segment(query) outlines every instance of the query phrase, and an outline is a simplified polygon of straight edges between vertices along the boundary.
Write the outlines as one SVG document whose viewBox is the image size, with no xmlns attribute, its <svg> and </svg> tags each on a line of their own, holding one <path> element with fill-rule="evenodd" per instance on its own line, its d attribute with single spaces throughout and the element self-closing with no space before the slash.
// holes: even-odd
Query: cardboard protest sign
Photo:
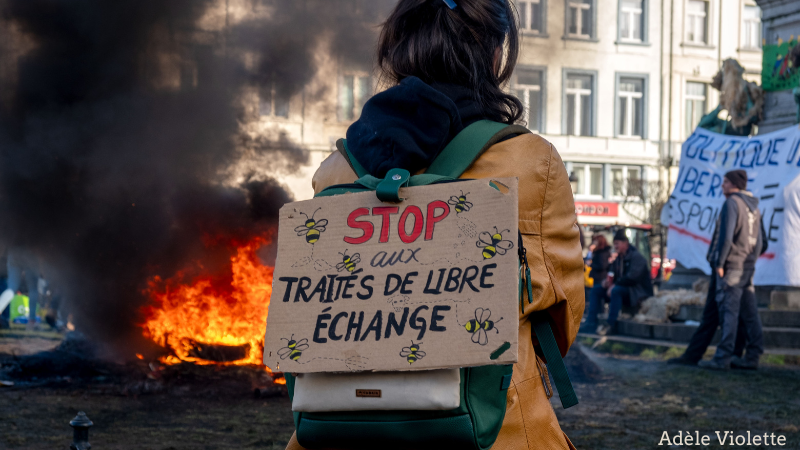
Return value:
<svg viewBox="0 0 800 450">
<path fill-rule="evenodd" d="M 508 179 L 467 181 L 400 189 L 401 203 L 381 203 L 374 192 L 355 193 L 286 204 L 280 211 L 278 250 L 265 338 L 264 362 L 271 370 L 303 373 L 318 372 L 411 370 L 516 363 L 517 357 L 519 295 L 518 242 L 518 179 Z"/>
<path fill-rule="evenodd" d="M 746 170 L 748 175 L 748 189 L 759 201 L 759 208 L 768 242 L 768 251 L 757 261 L 754 284 L 762 285 L 800 286 L 800 201 L 800 128 L 793 126 L 775 132 L 750 138 L 718 134 L 699 128 L 684 142 L 677 182 L 667 204 L 662 212 L 662 223 L 669 226 L 668 243 L 668 257 L 676 259 L 687 268 L 699 268 L 707 274 L 712 273 L 706 257 L 721 208 L 725 200 L 721 187 L 725 173 L 736 168 Z"/>
</svg>

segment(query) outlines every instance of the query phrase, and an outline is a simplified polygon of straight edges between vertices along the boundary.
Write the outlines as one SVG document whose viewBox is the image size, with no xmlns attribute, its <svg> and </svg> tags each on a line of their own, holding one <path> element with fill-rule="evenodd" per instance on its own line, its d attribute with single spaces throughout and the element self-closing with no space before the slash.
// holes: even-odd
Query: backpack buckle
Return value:
<svg viewBox="0 0 800 450">
<path fill-rule="evenodd" d="M 384 179 L 379 182 L 376 188 L 376 194 L 379 200 L 383 202 L 388 202 L 399 203 L 405 199 L 399 197 L 399 189 L 408 185 L 410 177 L 410 172 L 404 169 L 395 168 L 388 171 Z"/>
</svg>

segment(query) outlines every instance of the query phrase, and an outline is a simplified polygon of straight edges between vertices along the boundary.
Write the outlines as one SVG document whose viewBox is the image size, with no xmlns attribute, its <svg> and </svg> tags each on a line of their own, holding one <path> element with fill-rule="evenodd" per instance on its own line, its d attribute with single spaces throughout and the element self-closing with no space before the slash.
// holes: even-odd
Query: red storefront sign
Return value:
<svg viewBox="0 0 800 450">
<path fill-rule="evenodd" d="M 576 215 L 587 216 L 591 216 L 614 217 L 618 216 L 618 203 L 608 202 L 595 202 L 575 201 Z"/>
</svg>

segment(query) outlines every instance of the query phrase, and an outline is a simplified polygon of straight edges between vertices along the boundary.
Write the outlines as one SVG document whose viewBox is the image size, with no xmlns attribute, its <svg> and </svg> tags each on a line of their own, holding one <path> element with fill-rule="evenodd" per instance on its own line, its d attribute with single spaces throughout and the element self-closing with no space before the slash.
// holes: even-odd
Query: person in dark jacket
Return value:
<svg viewBox="0 0 800 450">
<path fill-rule="evenodd" d="M 722 370 L 730 368 L 739 326 L 740 315 L 747 334 L 746 354 L 744 359 L 737 358 L 733 363 L 739 368 L 757 369 L 760 356 L 763 352 L 763 334 L 755 297 L 755 290 L 752 282 L 755 270 L 755 263 L 765 248 L 766 242 L 757 199 L 750 193 L 746 191 L 747 181 L 747 174 L 743 169 L 727 172 L 721 186 L 726 199 L 721 209 L 715 233 L 709 252 L 709 259 L 714 270 L 712 274 L 716 279 L 715 298 L 722 330 L 722 336 L 714 357 L 709 361 L 700 361 L 699 366 L 704 368 Z"/>
<path fill-rule="evenodd" d="M 617 231 L 614 237 L 614 247 L 617 252 L 617 257 L 611 266 L 613 273 L 613 282 L 609 284 L 607 279 L 606 288 L 610 300 L 608 318 L 608 328 L 605 333 L 616 333 L 616 324 L 619 313 L 623 305 L 634 308 L 638 306 L 640 302 L 649 297 L 653 296 L 653 290 L 649 262 L 635 247 L 631 245 L 624 229 Z"/>
<path fill-rule="evenodd" d="M 608 298 L 606 290 L 603 286 L 603 282 L 606 280 L 610 264 L 611 248 L 606 239 L 602 234 L 596 234 L 593 238 L 593 243 L 594 247 L 592 252 L 591 269 L 589 276 L 593 279 L 593 286 L 589 292 L 589 300 L 588 311 L 586 320 L 580 328 L 580 332 L 587 333 L 593 333 L 597 330 L 598 324 L 597 316 L 602 309 L 605 302 Z"/>
<path fill-rule="evenodd" d="M 702 358 L 713 339 L 719 326 L 719 309 L 716 299 L 717 278 L 715 273 L 718 265 L 717 254 L 719 246 L 720 223 L 719 216 L 716 225 L 707 254 L 707 260 L 711 267 L 712 274 L 709 285 L 707 298 L 700 325 L 694 333 L 685 352 L 679 357 L 668 360 L 668 364 L 677 364 L 695 366 Z M 756 366 L 741 363 L 741 358 L 743 354 L 747 340 L 747 331 L 740 311 L 737 329 L 738 329 L 731 364 L 731 368 L 744 369 L 755 369 Z M 760 251 L 762 255 L 767 249 L 768 240 L 762 222 L 761 230 L 763 245 Z"/>
</svg>

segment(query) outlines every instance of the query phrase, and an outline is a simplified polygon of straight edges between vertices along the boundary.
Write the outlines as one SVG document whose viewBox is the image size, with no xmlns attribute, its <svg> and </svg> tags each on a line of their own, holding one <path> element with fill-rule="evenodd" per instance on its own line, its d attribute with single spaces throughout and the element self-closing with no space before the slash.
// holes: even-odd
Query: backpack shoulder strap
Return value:
<svg viewBox="0 0 800 450">
<path fill-rule="evenodd" d="M 543 353 L 545 357 L 547 366 L 553 377 L 563 408 L 565 409 L 578 404 L 578 399 L 573 387 L 554 335 L 552 328 L 550 315 L 545 311 L 538 311 L 530 315 L 532 326 L 532 335 L 537 338 Z"/>
<path fill-rule="evenodd" d="M 531 323 L 531 335 L 532 341 L 537 340 L 544 356 L 547 367 L 552 375 L 564 410 L 578 404 L 578 399 L 571 382 L 557 342 L 552 329 L 552 319 L 548 311 L 535 311 L 528 316 Z M 524 269 L 524 278 L 520 284 L 520 299 L 524 298 L 522 294 L 523 284 L 527 287 L 527 296 L 531 304 L 533 295 L 529 263 L 527 259 L 527 253 L 523 243 L 522 235 L 519 233 L 519 255 L 521 265 Z M 547 392 L 548 383 L 545 379 L 544 373 L 542 381 Z"/>
<path fill-rule="evenodd" d="M 517 125 L 511 125 L 485 120 L 481 120 L 470 125 L 460 132 L 440 153 L 427 170 L 426 174 L 438 175 L 457 179 L 486 149 L 512 135 L 532 133 L 527 128 Z M 352 155 L 348 149 L 346 139 L 339 139 L 336 143 L 337 149 L 342 155 L 359 178 L 368 175 L 367 171 Z"/>
<path fill-rule="evenodd" d="M 336 143 L 337 149 L 344 157 L 345 159 L 356 174 L 358 178 L 360 178 L 368 174 L 367 170 L 352 156 L 347 146 L 346 139 L 339 139 Z"/>
<path fill-rule="evenodd" d="M 426 173 L 456 178 L 460 177 L 467 169 L 485 150 L 509 136 L 516 134 L 524 134 L 531 133 L 527 128 L 517 125 L 511 125 L 485 120 L 481 120 L 470 125 L 460 132 L 441 152 L 428 168 Z"/>
</svg>

